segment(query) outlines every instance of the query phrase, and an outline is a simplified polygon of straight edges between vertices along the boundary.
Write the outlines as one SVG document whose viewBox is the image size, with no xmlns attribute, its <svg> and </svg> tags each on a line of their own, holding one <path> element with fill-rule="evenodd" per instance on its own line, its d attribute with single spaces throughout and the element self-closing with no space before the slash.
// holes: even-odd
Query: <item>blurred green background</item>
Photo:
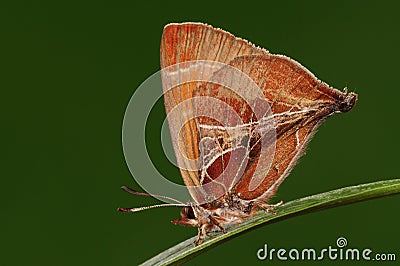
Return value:
<svg viewBox="0 0 400 266">
<path fill-rule="evenodd" d="M 337 88 L 347 87 L 359 94 L 358 105 L 351 112 L 330 118 L 320 129 L 297 166 L 280 188 L 275 199 L 285 201 L 345 186 L 399 177 L 398 163 L 399 137 L 399 99 L 400 19 L 395 1 L 380 1 L 374 4 L 361 1 L 244 1 L 240 3 L 209 1 L 167 1 L 163 3 L 123 1 L 113 3 L 101 2 L 16 1 L 0 7 L 1 61 L 1 176 L 1 265 L 135 265 L 197 233 L 197 229 L 175 226 L 169 222 L 179 216 L 180 208 L 161 208 L 134 214 L 117 213 L 116 207 L 144 206 L 157 203 L 156 199 L 132 196 L 120 190 L 121 184 L 140 189 L 134 182 L 124 160 L 121 142 L 122 120 L 127 103 L 137 87 L 150 75 L 159 70 L 159 47 L 163 26 L 169 22 L 200 21 L 225 29 L 275 53 L 285 54 L 295 59 L 311 70 L 316 76 Z M 375 252 L 397 253 L 397 264 L 400 259 L 399 195 L 301 216 L 252 231 L 196 257 L 189 265 L 223 262 L 227 264 L 285 264 L 278 261 L 257 261 L 256 253 L 265 243 L 274 248 L 323 248 L 335 244 L 338 237 L 347 237 L 349 247 L 370 248 Z M 164 117 L 162 101 L 154 107 L 147 129 L 150 154 L 160 172 L 173 178 L 179 177 L 179 171 L 170 165 L 162 153 L 159 130 Z"/>
</svg>

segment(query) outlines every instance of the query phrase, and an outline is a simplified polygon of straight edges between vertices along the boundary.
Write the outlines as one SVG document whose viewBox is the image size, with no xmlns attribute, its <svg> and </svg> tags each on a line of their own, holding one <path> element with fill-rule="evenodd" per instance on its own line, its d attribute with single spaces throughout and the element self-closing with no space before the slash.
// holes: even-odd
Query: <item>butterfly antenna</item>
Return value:
<svg viewBox="0 0 400 266">
<path fill-rule="evenodd" d="M 123 212 L 137 212 L 149 209 L 161 207 L 168 207 L 166 206 L 173 207 L 179 207 L 188 206 L 186 205 L 182 203 L 183 204 L 163 204 L 147 206 L 134 208 L 118 208 L 118 211 Z"/>
<path fill-rule="evenodd" d="M 182 204 L 177 206 L 186 206 L 185 204 L 178 200 L 167 196 L 152 194 L 136 191 L 132 189 L 125 186 L 122 186 L 121 189 L 129 193 L 134 195 L 147 196 L 162 198 L 170 200 L 180 204 Z M 158 205 L 153 205 L 156 206 Z"/>
</svg>

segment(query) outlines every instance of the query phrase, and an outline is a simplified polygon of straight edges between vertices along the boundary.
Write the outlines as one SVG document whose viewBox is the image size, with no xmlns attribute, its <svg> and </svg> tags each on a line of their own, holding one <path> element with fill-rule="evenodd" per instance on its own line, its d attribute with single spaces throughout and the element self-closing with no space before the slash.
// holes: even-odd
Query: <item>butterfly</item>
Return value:
<svg viewBox="0 0 400 266">
<path fill-rule="evenodd" d="M 165 26 L 162 36 L 160 54 L 164 100 L 174 150 L 183 180 L 194 202 L 183 204 L 180 218 L 173 221 L 174 224 L 198 227 L 198 237 L 194 245 L 200 245 L 211 230 L 219 230 L 226 232 L 226 225 L 237 224 L 254 215 L 260 210 L 275 213 L 274 209 L 283 203 L 272 204 L 268 202 L 293 168 L 319 126 L 331 115 L 349 111 L 355 106 L 357 95 L 344 89 L 340 91 L 319 80 L 302 65 L 286 56 L 273 54 L 225 31 L 202 23 L 173 23 Z M 119 208 L 120 211 L 133 212 L 149 208 Z M 133 194 L 148 195 L 123 186 L 123 189 Z"/>
</svg>

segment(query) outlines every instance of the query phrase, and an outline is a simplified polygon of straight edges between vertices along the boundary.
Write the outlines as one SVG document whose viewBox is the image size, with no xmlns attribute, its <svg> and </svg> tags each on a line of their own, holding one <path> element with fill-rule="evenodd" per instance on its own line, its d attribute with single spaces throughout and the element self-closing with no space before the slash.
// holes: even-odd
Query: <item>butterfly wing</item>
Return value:
<svg viewBox="0 0 400 266">
<path fill-rule="evenodd" d="M 165 26 L 162 37 L 161 46 L 161 67 L 162 69 L 172 65 L 188 61 L 197 60 L 209 60 L 223 63 L 227 63 L 239 56 L 244 55 L 268 54 L 267 50 L 257 47 L 244 39 L 238 38 L 227 32 L 202 23 L 173 23 Z"/>
<path fill-rule="evenodd" d="M 341 92 L 320 81 L 298 63 L 286 57 L 272 54 L 224 31 L 200 23 L 168 24 L 164 30 L 161 48 L 161 66 L 164 70 L 163 77 L 164 100 L 174 147 L 182 176 L 194 200 L 198 203 L 215 199 L 233 190 L 245 199 L 268 200 L 292 169 L 319 125 L 328 117 L 336 112 L 348 111 L 355 105 L 356 95 Z M 230 66 L 212 65 L 206 70 L 197 68 L 193 60 L 207 60 L 226 64 Z M 237 69 L 245 75 L 232 76 L 231 68 Z M 261 95 L 245 77 L 249 77 L 261 91 Z"/>
<path fill-rule="evenodd" d="M 240 56 L 229 64 L 239 68 L 257 83 L 269 103 L 276 130 L 276 137 L 274 157 L 271 164 L 265 167 L 264 158 L 271 157 L 270 150 L 261 148 L 270 136 L 262 133 L 262 129 L 265 125 L 255 129 L 260 134 L 251 134 L 258 139 L 251 142 L 259 144 L 250 147 L 249 162 L 243 175 L 235 186 L 235 190 L 245 199 L 255 199 L 268 200 L 275 192 L 278 187 L 291 171 L 318 127 L 325 119 L 335 113 L 349 111 L 355 104 L 357 96 L 353 93 L 342 92 L 329 86 L 319 80 L 310 72 L 296 61 L 284 56 L 271 54 L 266 56 Z M 251 186 L 256 179 L 257 186 Z"/>
<path fill-rule="evenodd" d="M 201 168 L 205 161 L 201 157 L 199 143 L 203 137 L 199 135 L 198 120 L 193 112 L 195 108 L 192 100 L 193 92 L 202 84 L 201 80 L 208 80 L 220 65 L 214 67 L 210 66 L 206 69 L 193 70 L 193 60 L 208 60 L 213 62 L 228 63 L 238 56 L 257 54 L 269 54 L 266 50 L 256 47 L 245 40 L 235 37 L 231 34 L 201 23 L 184 23 L 182 24 L 170 24 L 165 27 L 163 32 L 160 51 L 164 97 L 164 101 L 174 148 L 180 170 L 185 184 L 188 188 L 191 195 L 196 202 L 202 202 L 211 195 L 210 191 L 205 191 L 201 181 Z"/>
</svg>

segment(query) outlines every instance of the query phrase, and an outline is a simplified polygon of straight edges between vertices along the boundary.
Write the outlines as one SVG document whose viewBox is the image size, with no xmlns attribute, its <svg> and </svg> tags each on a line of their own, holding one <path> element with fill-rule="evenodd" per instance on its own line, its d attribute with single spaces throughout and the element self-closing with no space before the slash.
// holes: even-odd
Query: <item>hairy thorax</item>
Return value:
<svg viewBox="0 0 400 266">
<path fill-rule="evenodd" d="M 272 208 L 282 203 L 271 205 L 262 202 L 246 200 L 240 198 L 240 194 L 231 191 L 221 198 L 205 204 L 201 205 L 192 204 L 182 209 L 181 214 L 181 218 L 173 221 L 173 223 L 188 226 L 194 226 L 198 227 L 199 235 L 196 245 L 201 244 L 203 240 L 210 231 L 215 230 L 221 230 L 224 232 L 227 225 L 237 224 L 241 223 L 244 219 L 255 215 L 258 209 L 263 209 L 269 212 L 273 212 Z"/>
</svg>

